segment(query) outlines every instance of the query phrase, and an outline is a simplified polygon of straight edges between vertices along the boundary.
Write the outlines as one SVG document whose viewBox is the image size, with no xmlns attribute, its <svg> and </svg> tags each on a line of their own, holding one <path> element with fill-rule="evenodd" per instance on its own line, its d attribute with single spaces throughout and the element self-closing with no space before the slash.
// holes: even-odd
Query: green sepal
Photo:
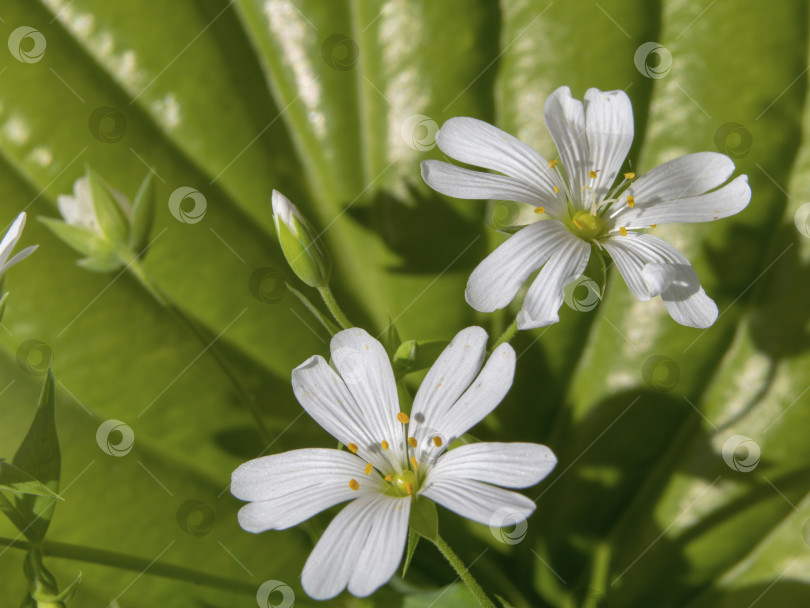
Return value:
<svg viewBox="0 0 810 608">
<path fill-rule="evenodd" d="M 326 249 L 322 246 L 313 229 L 308 223 L 304 223 L 297 217 L 293 216 L 292 221 L 296 229 L 295 233 L 282 221 L 277 216 L 275 222 L 280 245 L 283 253 L 291 269 L 303 282 L 312 287 L 324 287 L 328 285 L 331 273 L 331 260 Z"/>
<path fill-rule="evenodd" d="M 51 232 L 71 248 L 84 255 L 90 257 L 106 257 L 114 254 L 115 249 L 107 240 L 100 235 L 88 229 L 72 225 L 57 219 L 45 217 L 38 217 L 39 221 L 45 225 Z"/>
<path fill-rule="evenodd" d="M 121 207 L 110 192 L 108 187 L 97 173 L 88 167 L 86 173 L 90 186 L 93 206 L 100 231 L 117 249 L 128 242 L 129 222 Z"/>
<path fill-rule="evenodd" d="M 58 493 L 61 467 L 61 456 L 55 421 L 55 396 L 53 371 L 49 368 L 32 424 L 13 458 L 13 465 L 38 480 L 55 493 Z M 27 494 L 15 496 L 15 508 L 26 524 L 21 530 L 32 542 L 41 542 L 45 536 L 53 513 L 56 500 L 53 496 L 40 496 Z"/>
<path fill-rule="evenodd" d="M 402 343 L 400 335 L 395 325 L 395 321 L 391 316 L 389 311 L 389 322 L 386 331 L 385 347 L 389 358 L 393 360 L 395 353 Z"/>
<path fill-rule="evenodd" d="M 416 497 L 412 502 L 409 520 L 410 529 L 431 542 L 435 542 L 438 537 L 438 514 L 435 504 L 429 499 L 422 497 Z"/>
<path fill-rule="evenodd" d="M 151 171 L 143 180 L 133 201 L 132 212 L 128 243 L 130 248 L 138 254 L 146 248 L 153 223 L 155 207 L 155 186 Z"/>
<path fill-rule="evenodd" d="M 22 494 L 26 494 L 40 496 L 48 496 L 60 500 L 65 500 L 50 488 L 23 470 L 2 458 L 0 458 L 0 489 Z"/>
<path fill-rule="evenodd" d="M 117 270 L 123 267 L 125 263 L 117 256 L 111 255 L 106 257 L 88 257 L 80 259 L 75 263 L 83 268 L 95 272 L 105 273 Z"/>
<path fill-rule="evenodd" d="M 409 528 L 408 535 L 408 542 L 401 576 L 404 578 L 411 562 L 421 536 L 411 528 Z"/>
<path fill-rule="evenodd" d="M 392 358 L 394 373 L 398 378 L 410 373 L 431 367 L 448 343 L 447 341 L 425 341 L 410 340 L 402 342 L 396 350 Z"/>
</svg>

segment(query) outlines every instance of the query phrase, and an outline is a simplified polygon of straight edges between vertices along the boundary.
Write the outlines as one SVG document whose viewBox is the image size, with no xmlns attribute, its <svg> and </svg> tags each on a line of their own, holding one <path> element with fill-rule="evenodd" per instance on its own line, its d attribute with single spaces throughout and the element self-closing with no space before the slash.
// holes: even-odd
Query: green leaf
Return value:
<svg viewBox="0 0 810 608">
<path fill-rule="evenodd" d="M 424 498 L 412 500 L 409 523 L 411 529 L 421 536 L 431 541 L 435 541 L 438 536 L 438 513 L 435 505 L 431 500 Z"/>
<path fill-rule="evenodd" d="M 13 459 L 13 466 L 34 478 L 52 492 L 41 495 L 27 494 L 15 497 L 15 507 L 24 520 L 25 526 L 19 530 L 33 542 L 43 541 L 51 520 L 58 494 L 61 466 L 61 455 L 55 420 L 55 393 L 53 372 L 49 367 L 33 420 Z"/>
<path fill-rule="evenodd" d="M 18 493 L 40 496 L 46 496 L 58 499 L 63 500 L 59 495 L 50 488 L 26 472 L 1 458 L 0 459 L 0 490 L 7 490 Z"/>
<path fill-rule="evenodd" d="M 109 242 L 94 232 L 82 227 L 72 225 L 60 220 L 48 217 L 38 217 L 39 221 L 49 228 L 56 236 L 66 244 L 81 254 L 92 257 L 106 257 L 111 256 L 114 252 Z"/>
<path fill-rule="evenodd" d="M 150 171 L 142 181 L 133 201 L 129 234 L 128 245 L 135 254 L 140 253 L 148 245 L 155 214 L 156 194 L 153 175 Z"/>
<path fill-rule="evenodd" d="M 392 363 L 395 373 L 399 377 L 403 376 L 407 374 L 429 368 L 436 360 L 448 343 L 447 341 L 429 341 L 409 340 L 401 343 L 394 353 Z"/>
</svg>

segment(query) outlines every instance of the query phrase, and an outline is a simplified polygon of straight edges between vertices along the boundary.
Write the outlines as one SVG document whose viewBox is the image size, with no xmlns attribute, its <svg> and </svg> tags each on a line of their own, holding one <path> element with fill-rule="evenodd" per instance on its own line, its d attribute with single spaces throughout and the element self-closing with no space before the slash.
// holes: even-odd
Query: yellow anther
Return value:
<svg viewBox="0 0 810 608">
<path fill-rule="evenodd" d="M 627 172 L 629 173 L 624 173 L 624 178 L 630 180 L 634 178 L 635 177 L 635 173 L 633 172 Z"/>
<path fill-rule="evenodd" d="M 632 195 L 628 195 L 626 200 L 627 202 L 628 207 L 633 208 L 635 204 L 635 201 L 633 196 Z"/>
<path fill-rule="evenodd" d="M 555 194 L 558 193 L 559 193 L 559 187 L 555 185 L 553 188 Z"/>
<path fill-rule="evenodd" d="M 542 214 L 545 213 L 545 207 L 539 206 L 534 209 L 534 213 L 538 214 Z"/>
<path fill-rule="evenodd" d="M 433 442 L 436 447 L 441 447 L 443 443 L 442 439 L 438 436 L 434 436 L 433 438 Z"/>
<path fill-rule="evenodd" d="M 381 443 L 381 446 L 383 451 L 387 451 L 389 448 L 389 444 L 387 441 L 383 440 Z"/>
<path fill-rule="evenodd" d="M 408 496 L 413 494 L 413 484 L 411 483 L 406 483 L 406 488 Z"/>
<path fill-rule="evenodd" d="M 622 236 L 627 236 L 627 229 L 624 227 L 620 227 L 619 231 Z"/>
<path fill-rule="evenodd" d="M 597 177 L 598 171 L 590 170 L 589 172 L 589 176 L 591 179 L 595 179 Z"/>
<path fill-rule="evenodd" d="M 367 463 L 365 467 L 364 472 L 366 475 L 370 475 L 373 470 L 373 466 L 369 463 Z"/>
<path fill-rule="evenodd" d="M 393 475 L 391 474 L 384 476 L 385 481 L 391 483 L 393 479 Z"/>
<path fill-rule="evenodd" d="M 654 224 L 650 226 L 650 228 L 651 230 L 656 228 L 657 224 Z"/>
<path fill-rule="evenodd" d="M 559 161 L 558 159 L 553 159 L 548 162 L 550 168 L 555 168 Z"/>
<path fill-rule="evenodd" d="M 409 416 L 403 412 L 399 412 L 397 415 L 397 420 L 403 424 L 407 424 L 409 421 Z"/>
<path fill-rule="evenodd" d="M 573 223 L 577 226 L 578 229 L 583 230 L 584 228 L 581 222 L 580 223 L 577 219 L 573 219 Z"/>
<path fill-rule="evenodd" d="M 349 482 L 349 486 L 352 490 L 356 491 L 359 490 L 359 484 L 357 480 L 353 479 L 352 478 Z"/>
<path fill-rule="evenodd" d="M 347 447 L 351 453 L 356 454 L 358 450 L 358 446 L 357 445 L 353 443 L 349 443 Z"/>
<path fill-rule="evenodd" d="M 417 446 L 417 440 L 413 437 L 409 437 L 408 439 L 408 443 L 412 448 L 416 448 Z"/>
<path fill-rule="evenodd" d="M 413 469 L 415 470 L 419 467 L 418 466 L 417 462 L 414 456 L 411 456 L 410 461 Z"/>
</svg>

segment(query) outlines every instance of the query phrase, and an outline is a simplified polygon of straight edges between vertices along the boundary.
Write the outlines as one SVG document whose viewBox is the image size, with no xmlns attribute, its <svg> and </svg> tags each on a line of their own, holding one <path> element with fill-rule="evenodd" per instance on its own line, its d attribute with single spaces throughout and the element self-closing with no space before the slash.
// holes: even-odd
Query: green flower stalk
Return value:
<svg viewBox="0 0 810 608">
<path fill-rule="evenodd" d="M 273 190 L 272 195 L 273 218 L 281 247 L 286 260 L 293 271 L 303 282 L 312 287 L 323 288 L 328 286 L 331 273 L 331 260 L 327 251 L 313 227 L 293 204 L 280 192 Z"/>
</svg>

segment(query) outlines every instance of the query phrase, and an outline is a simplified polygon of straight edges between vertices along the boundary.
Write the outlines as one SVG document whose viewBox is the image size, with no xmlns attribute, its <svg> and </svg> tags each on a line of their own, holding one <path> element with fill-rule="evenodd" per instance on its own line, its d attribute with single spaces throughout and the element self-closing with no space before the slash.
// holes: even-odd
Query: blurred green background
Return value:
<svg viewBox="0 0 810 608">
<path fill-rule="evenodd" d="M 27 25 L 41 33 L 47 45 L 44 55 L 28 56 L 34 38 L 0 49 L 0 218 L 4 226 L 23 208 L 30 213 L 22 244 L 40 243 L 37 253 L 7 274 L 10 301 L 0 331 L 0 456 L 11 458 L 30 424 L 45 373 L 31 339 L 45 343 L 55 356 L 57 426 L 62 450 L 61 495 L 47 538 L 180 566 L 239 582 L 242 593 L 54 557 L 45 560 L 64 587 L 81 571 L 84 579 L 71 607 L 255 607 L 255 591 L 268 579 L 292 586 L 298 606 L 313 605 L 298 584 L 301 567 L 333 510 L 296 529 L 250 536 L 235 523 L 239 503 L 227 491 L 230 471 L 266 448 L 226 379 L 196 339 L 126 274 L 94 274 L 75 266 L 76 255 L 32 218 L 57 215 L 56 200 L 89 165 L 131 198 L 147 171 L 154 171 L 159 206 L 145 267 L 183 310 L 214 335 L 260 407 L 276 452 L 302 446 L 331 446 L 334 442 L 297 405 L 289 385 L 290 370 L 313 353 L 328 353 L 328 336 L 282 285 L 282 277 L 304 291 L 287 270 L 275 240 L 270 207 L 271 189 L 283 191 L 324 233 L 336 264 L 333 287 L 351 318 L 377 336 L 393 317 L 403 339 L 443 339 L 476 322 L 497 333 L 515 314 L 477 315 L 463 300 L 470 271 L 504 235 L 494 229 L 508 222 L 511 206 L 441 198 L 420 182 L 419 160 L 442 157 L 433 136 L 449 117 L 467 115 L 493 122 L 552 157 L 555 153 L 541 116 L 547 94 L 564 84 L 580 99 L 588 87 L 626 90 L 633 102 L 637 135 L 630 159 L 638 172 L 685 153 L 714 149 L 730 155 L 750 180 L 754 197 L 744 213 L 715 224 L 659 227 L 656 232 L 687 253 L 722 314 L 709 331 L 678 327 L 659 302 L 635 303 L 618 275 L 611 275 L 604 303 L 587 312 L 563 306 L 561 324 L 519 335 L 513 343 L 519 355 L 515 387 L 495 414 L 473 432 L 482 439 L 546 442 L 560 457 L 556 472 L 526 495 L 540 500 L 527 528 L 505 537 L 440 510 L 442 531 L 486 588 L 517 606 L 601 606 L 778 607 L 810 604 L 810 363 L 807 302 L 810 291 L 810 173 L 807 6 L 803 1 L 704 0 L 387 0 L 137 0 L 3 0 L 0 4 L 0 39 Z M 361 601 L 345 594 L 328 604 L 339 606 L 467 606 L 464 589 L 429 593 L 456 580 L 435 549 L 423 544 L 407 577 Z M 25 593 L 22 550 L 0 546 L 0 606 L 18 606 Z M 118 458 L 101 451 L 95 432 L 109 418 L 127 423 L 135 434 L 134 449 Z M 168 198 L 180 186 L 198 189 L 208 202 L 204 218 L 184 224 L 169 213 Z M 0 538 L 16 538 L 18 531 L 3 519 Z"/>
</svg>

